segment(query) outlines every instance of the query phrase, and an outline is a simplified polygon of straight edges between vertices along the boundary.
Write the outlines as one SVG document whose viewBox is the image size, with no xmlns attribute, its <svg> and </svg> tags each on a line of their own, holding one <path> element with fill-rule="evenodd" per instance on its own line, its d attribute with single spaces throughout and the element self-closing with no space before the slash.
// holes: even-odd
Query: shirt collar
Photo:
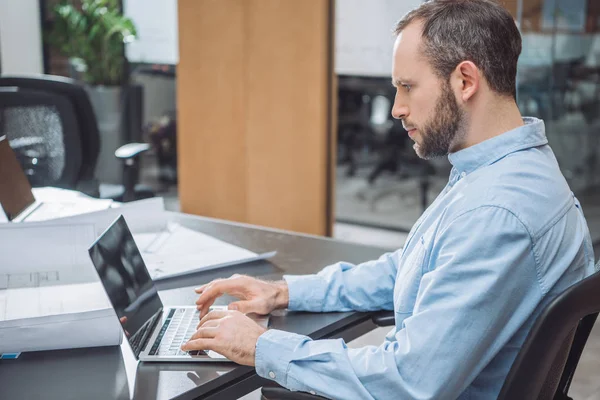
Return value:
<svg viewBox="0 0 600 400">
<path fill-rule="evenodd" d="M 545 126 L 543 121 L 539 119 L 531 117 L 523 117 L 524 125 L 472 146 L 454 153 L 450 153 L 448 157 L 451 164 L 460 172 L 464 172 L 467 174 L 483 166 L 489 165 L 511 153 L 522 150 L 547 144 L 548 142 L 545 133 Z"/>
</svg>

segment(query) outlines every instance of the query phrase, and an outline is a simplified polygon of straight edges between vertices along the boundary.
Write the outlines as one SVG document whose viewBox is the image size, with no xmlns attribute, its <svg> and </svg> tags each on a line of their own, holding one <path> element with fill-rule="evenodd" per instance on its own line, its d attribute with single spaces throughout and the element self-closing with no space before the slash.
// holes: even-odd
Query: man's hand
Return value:
<svg viewBox="0 0 600 400">
<path fill-rule="evenodd" d="M 242 301 L 238 301 L 230 303 L 228 308 L 231 310 L 237 310 L 243 313 L 254 313 L 262 315 L 268 314 L 274 310 L 280 308 L 285 308 L 288 306 L 289 296 L 287 285 L 285 281 L 275 282 L 269 282 L 238 274 L 226 279 L 217 279 L 194 290 L 200 295 L 196 302 L 197 308 L 200 312 L 201 320 L 208 312 L 210 307 L 219 296 L 226 294 L 239 298 Z"/>
<path fill-rule="evenodd" d="M 197 350 L 212 350 L 241 365 L 255 366 L 255 351 L 257 339 L 267 330 L 239 311 L 220 311 L 214 310 L 201 319 L 196 332 L 187 343 L 182 346 L 182 350 L 186 351 Z"/>
</svg>

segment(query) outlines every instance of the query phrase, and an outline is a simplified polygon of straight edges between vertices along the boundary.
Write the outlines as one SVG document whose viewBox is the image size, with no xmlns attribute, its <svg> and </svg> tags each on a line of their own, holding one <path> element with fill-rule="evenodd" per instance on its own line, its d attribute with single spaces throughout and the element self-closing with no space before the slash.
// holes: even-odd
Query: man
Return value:
<svg viewBox="0 0 600 400">
<path fill-rule="evenodd" d="M 543 122 L 534 118 L 522 118 L 515 102 L 517 60 L 521 50 L 521 37 L 510 14 L 493 0 L 439 0 L 425 3 L 405 16 L 397 25 L 392 76 L 397 91 L 392 113 L 395 118 L 401 119 L 419 157 L 428 158 L 448 155 L 453 167 L 446 187 L 415 224 L 402 249 L 358 266 L 337 263 L 312 276 L 285 276 L 282 282 L 269 283 L 241 275 L 212 282 L 197 289 L 202 318 L 196 333 L 183 349 L 213 349 L 242 364 L 255 366 L 258 374 L 293 390 L 307 391 L 335 399 L 495 399 L 513 362 L 539 312 L 564 289 L 593 272 L 594 258 L 589 233 L 580 205 L 570 191 L 546 139 Z M 242 313 L 255 312 L 264 314 L 285 306 L 291 310 L 329 311 L 394 309 L 396 324 L 382 345 L 348 349 L 342 340 L 312 340 L 305 336 L 259 327 Z M 242 299 L 229 306 L 229 311 L 206 314 L 209 306 L 224 292 Z"/>
</svg>

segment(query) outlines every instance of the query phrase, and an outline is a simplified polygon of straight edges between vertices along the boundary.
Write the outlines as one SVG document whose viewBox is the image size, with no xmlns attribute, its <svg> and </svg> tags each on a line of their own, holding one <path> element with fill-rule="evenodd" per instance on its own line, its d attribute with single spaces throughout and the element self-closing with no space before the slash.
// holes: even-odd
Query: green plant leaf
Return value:
<svg viewBox="0 0 600 400">
<path fill-rule="evenodd" d="M 137 37 L 137 31 L 133 22 L 120 13 L 118 0 L 64 0 L 52 9 L 52 14 L 54 21 L 50 29 L 45 32 L 45 41 L 51 46 L 69 58 L 81 60 L 79 63 L 85 71 L 83 75 L 87 82 L 94 85 L 118 85 L 122 81 L 125 62 L 123 55 L 125 42 L 129 42 Z"/>
</svg>

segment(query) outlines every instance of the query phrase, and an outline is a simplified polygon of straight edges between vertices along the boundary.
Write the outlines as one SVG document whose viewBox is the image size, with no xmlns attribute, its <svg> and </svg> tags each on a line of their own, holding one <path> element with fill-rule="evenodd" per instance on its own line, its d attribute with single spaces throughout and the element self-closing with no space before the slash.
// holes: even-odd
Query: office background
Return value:
<svg viewBox="0 0 600 400">
<path fill-rule="evenodd" d="M 309 1 L 227 0 L 215 1 L 183 0 L 123 0 L 123 11 L 135 21 L 140 38 L 126 48 L 129 84 L 143 87 L 139 135 L 133 139 L 152 144 L 152 151 L 142 154 L 139 181 L 166 199 L 168 209 L 339 238 L 392 249 L 402 246 L 407 231 L 446 183 L 450 166 L 446 160 L 423 161 L 417 158 L 401 125 L 389 116 L 394 93 L 389 79 L 393 38 L 391 31 L 397 18 L 421 1 L 365 0 Z M 596 253 L 600 254 L 599 126 L 600 108 L 600 3 L 593 0 L 504 0 L 524 35 L 518 75 L 518 102 L 523 114 L 545 119 L 548 138 L 571 188 L 581 201 L 591 231 Z M 0 0 L 0 72 L 4 75 L 39 73 L 76 77 L 78 73 L 66 59 L 44 41 L 45 30 L 52 26 L 51 10 L 57 0 Z M 95 173 L 102 182 L 122 183 L 120 170 L 99 167 Z M 114 147 L 129 140 L 120 128 L 100 126 L 100 134 L 117 130 L 118 138 L 106 139 Z M 115 164 L 109 148 L 104 155 L 107 165 Z M 585 389 L 591 393 L 593 382 Z"/>
<path fill-rule="evenodd" d="M 413 153 L 411 144 L 400 124 L 389 117 L 393 96 L 389 75 L 393 38 L 389 31 L 398 17 L 421 1 L 401 2 L 382 0 L 366 4 L 358 0 L 314 1 L 292 9 L 253 2 L 225 1 L 218 7 L 210 2 L 189 5 L 185 0 L 153 1 L 127 0 L 120 3 L 126 16 L 132 18 L 138 30 L 139 39 L 126 46 L 128 82 L 143 88 L 140 140 L 152 143 L 155 150 L 143 156 L 140 180 L 168 199 L 169 207 L 195 213 L 312 233 L 332 235 L 353 240 L 356 232 L 368 232 L 375 242 L 383 241 L 390 247 L 401 245 L 404 235 L 444 185 L 450 167 L 446 160 L 421 161 Z M 600 242 L 600 211 L 595 208 L 598 184 L 598 116 L 600 108 L 600 5 L 590 0 L 504 0 L 524 35 L 518 77 L 518 101 L 523 114 L 544 118 L 550 141 L 566 178 L 583 204 L 595 244 Z M 0 1 L 0 53 L 3 74 L 44 73 L 67 76 L 77 75 L 68 60 L 43 38 L 53 22 L 51 12 L 58 0 L 27 0 L 16 2 Z M 245 53 L 238 48 L 239 70 L 220 71 L 223 79 L 210 87 L 215 71 L 237 54 L 230 40 L 247 31 L 255 33 L 246 44 L 253 50 Z M 121 170 L 104 171 L 101 164 L 96 172 L 102 180 L 119 182 Z M 223 16 L 223 25 L 197 24 L 204 14 Z M 188 114 L 201 116 L 206 109 L 214 121 L 186 119 Z M 296 213 L 297 219 L 270 212 L 276 202 L 285 214 Z M 201 147 L 217 158 L 195 157 Z M 190 161 L 183 169 L 177 162 L 179 153 Z M 273 173 L 272 163 L 285 161 L 286 166 Z M 269 49 L 297 47 L 286 55 L 282 50 L 269 53 Z M 238 78 L 253 67 L 252 77 Z M 235 31 L 235 15 L 242 29 Z M 298 66 L 300 58 L 311 60 Z M 259 24 L 265 26 L 262 31 L 253 28 Z M 112 146 L 126 141 L 122 136 Z M 235 97 L 246 100 L 235 105 Z M 178 16 L 178 7 L 187 13 Z M 293 105 L 295 112 L 284 114 Z M 217 168 L 221 162 L 229 168 Z"/>
</svg>

